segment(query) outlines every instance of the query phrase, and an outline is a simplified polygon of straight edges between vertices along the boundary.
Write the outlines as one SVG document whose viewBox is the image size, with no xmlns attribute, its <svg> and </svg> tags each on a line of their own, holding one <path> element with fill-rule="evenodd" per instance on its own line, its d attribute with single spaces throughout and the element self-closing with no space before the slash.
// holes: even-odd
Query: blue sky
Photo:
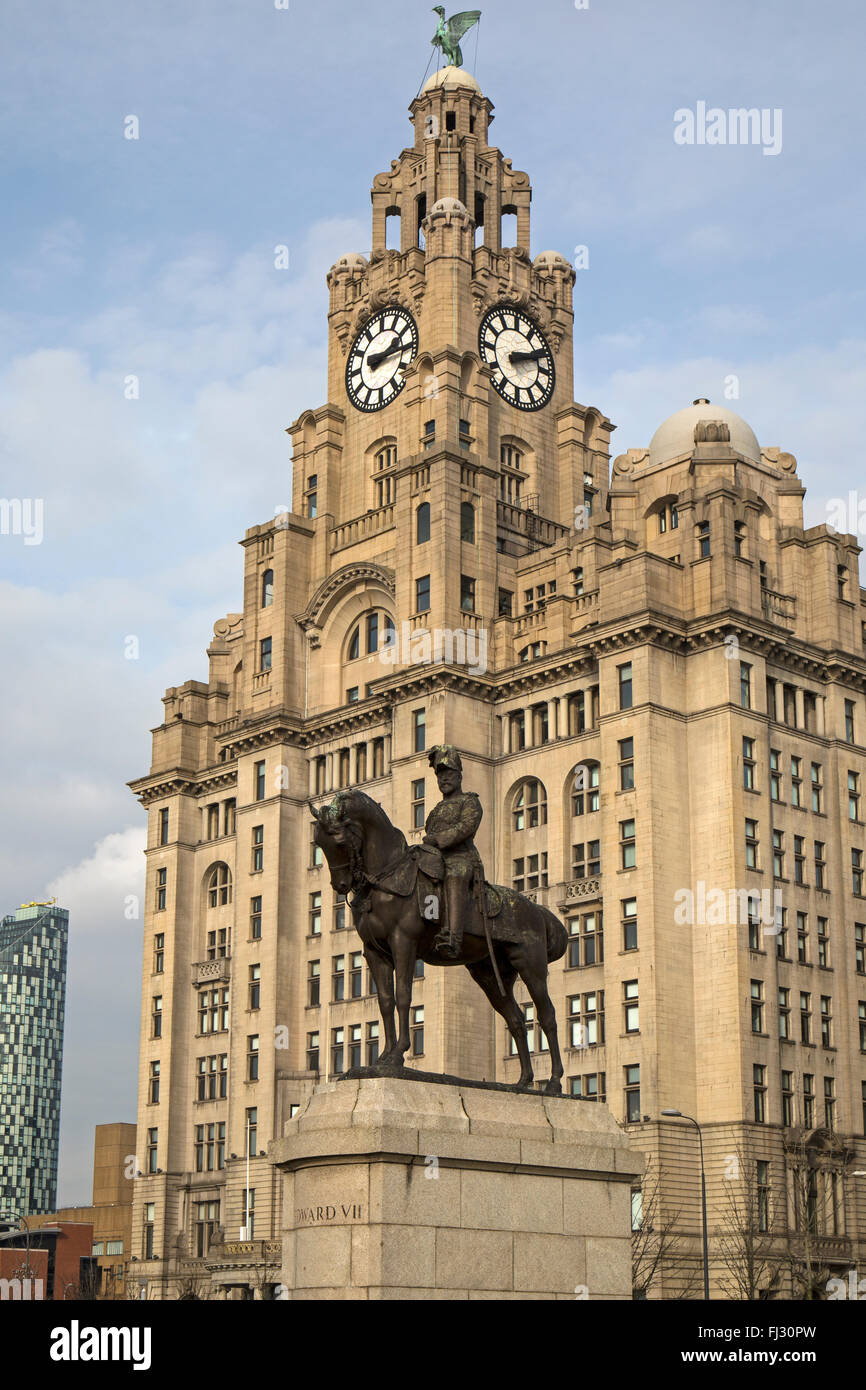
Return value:
<svg viewBox="0 0 866 1390">
<path fill-rule="evenodd" d="M 141 923 L 123 919 L 124 897 L 142 890 L 142 815 L 124 783 L 145 770 L 165 687 L 206 675 L 205 649 L 215 620 L 241 603 L 241 534 L 290 499 L 287 424 L 325 398 L 326 270 L 343 251 L 369 251 L 369 185 L 411 139 L 406 109 L 424 75 L 435 18 L 426 4 L 328 1 L 277 9 L 272 0 L 6 2 L 0 99 L 0 494 L 45 499 L 43 544 L 0 535 L 4 801 L 0 814 L 0 911 L 52 891 L 72 912 L 61 1183 L 63 1202 L 88 1200 L 93 1124 L 134 1117 Z M 720 401 L 726 376 L 739 377 L 738 409 L 765 443 L 797 455 L 811 524 L 825 520 L 826 499 L 863 485 L 860 443 L 866 431 L 866 336 L 864 332 L 862 59 L 866 26 L 861 0 L 593 1 L 581 11 L 570 0 L 498 1 L 483 8 L 476 75 L 497 109 L 492 138 L 533 179 L 533 250 L 589 247 L 589 268 L 577 273 L 575 395 L 615 420 L 614 453 L 646 444 L 660 420 L 701 394 Z M 775 158 L 752 146 L 677 146 L 673 112 L 696 106 L 781 108 L 783 145 Z M 290 269 L 274 270 L 274 245 L 289 245 Z M 124 119 L 138 117 L 140 139 L 124 140 Z M 124 659 L 125 638 L 138 637 L 140 658 Z M 139 378 L 139 399 L 124 399 L 127 376 Z M 473 69 L 473 34 L 463 52 Z"/>
</svg>

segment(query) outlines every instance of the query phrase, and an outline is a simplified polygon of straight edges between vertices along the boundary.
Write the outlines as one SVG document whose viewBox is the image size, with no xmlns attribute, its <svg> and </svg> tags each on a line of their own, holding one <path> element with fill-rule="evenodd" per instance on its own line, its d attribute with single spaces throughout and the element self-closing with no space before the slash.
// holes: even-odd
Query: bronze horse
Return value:
<svg viewBox="0 0 866 1390">
<path fill-rule="evenodd" d="M 421 901 L 438 904 L 439 883 L 425 878 L 422 867 L 416 873 L 418 850 L 410 850 L 403 833 L 393 826 L 381 806 L 366 794 L 355 789 L 343 791 L 320 810 L 308 802 L 316 822 L 315 841 L 327 858 L 333 890 L 349 898 L 354 920 L 375 985 L 385 1033 L 386 1051 L 380 1056 L 376 1069 L 391 1071 L 401 1068 L 410 1041 L 409 1018 L 416 958 L 435 965 L 464 965 L 496 1010 L 502 1015 L 516 1044 L 521 1067 L 518 1089 L 532 1086 L 533 1074 L 524 1015 L 512 992 L 517 975 L 524 981 L 536 1009 L 536 1017 L 548 1040 L 552 1073 L 544 1092 L 561 1095 L 563 1069 L 554 1007 L 547 986 L 548 964 L 564 955 L 567 942 L 565 927 L 553 913 L 511 889 L 495 888 L 502 907 L 492 922 L 493 948 L 504 992 L 499 987 L 484 935 L 466 929 L 458 957 L 446 960 L 433 944 L 439 924 L 436 909 L 429 917 Z M 395 996 L 399 1023 L 399 1037 L 394 1029 Z"/>
</svg>

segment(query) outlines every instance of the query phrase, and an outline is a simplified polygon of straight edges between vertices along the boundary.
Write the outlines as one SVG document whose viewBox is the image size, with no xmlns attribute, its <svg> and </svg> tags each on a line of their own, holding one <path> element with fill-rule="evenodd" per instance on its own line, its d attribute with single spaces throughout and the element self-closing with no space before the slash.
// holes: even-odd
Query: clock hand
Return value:
<svg viewBox="0 0 866 1390">
<path fill-rule="evenodd" d="M 370 356 L 367 360 L 367 366 L 372 369 L 376 368 L 385 360 L 396 352 L 401 349 L 402 345 L 398 337 L 395 342 L 391 347 Z"/>
<path fill-rule="evenodd" d="M 509 354 L 509 361 L 512 363 L 538 361 L 547 356 L 546 349 L 541 349 L 536 351 L 524 352 L 519 351 Z"/>
</svg>

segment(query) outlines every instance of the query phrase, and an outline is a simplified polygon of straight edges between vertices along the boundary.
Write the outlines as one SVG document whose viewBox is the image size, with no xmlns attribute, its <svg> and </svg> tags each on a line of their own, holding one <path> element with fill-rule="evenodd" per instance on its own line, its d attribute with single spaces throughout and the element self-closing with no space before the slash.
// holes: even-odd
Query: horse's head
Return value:
<svg viewBox="0 0 866 1390">
<path fill-rule="evenodd" d="M 308 800 L 308 805 L 317 825 L 313 842 L 322 849 L 329 866 L 332 887 L 341 895 L 359 887 L 365 878 L 365 861 L 370 851 L 374 865 L 391 856 L 395 843 L 405 843 L 402 834 L 393 827 L 381 807 L 363 792 L 353 789 L 338 792 L 331 802 L 318 809 Z"/>
</svg>

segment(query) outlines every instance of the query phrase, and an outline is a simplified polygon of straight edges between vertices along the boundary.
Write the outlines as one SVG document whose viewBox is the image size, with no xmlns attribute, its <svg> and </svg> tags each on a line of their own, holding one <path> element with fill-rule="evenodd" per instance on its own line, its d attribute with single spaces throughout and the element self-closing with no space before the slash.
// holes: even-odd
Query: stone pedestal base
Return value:
<svg viewBox="0 0 866 1390">
<path fill-rule="evenodd" d="M 630 1192 L 644 1165 L 604 1105 L 532 1093 L 382 1076 L 323 1083 L 270 1148 L 270 1159 L 284 1174 L 282 1281 L 289 1299 L 631 1299 Z"/>
</svg>

